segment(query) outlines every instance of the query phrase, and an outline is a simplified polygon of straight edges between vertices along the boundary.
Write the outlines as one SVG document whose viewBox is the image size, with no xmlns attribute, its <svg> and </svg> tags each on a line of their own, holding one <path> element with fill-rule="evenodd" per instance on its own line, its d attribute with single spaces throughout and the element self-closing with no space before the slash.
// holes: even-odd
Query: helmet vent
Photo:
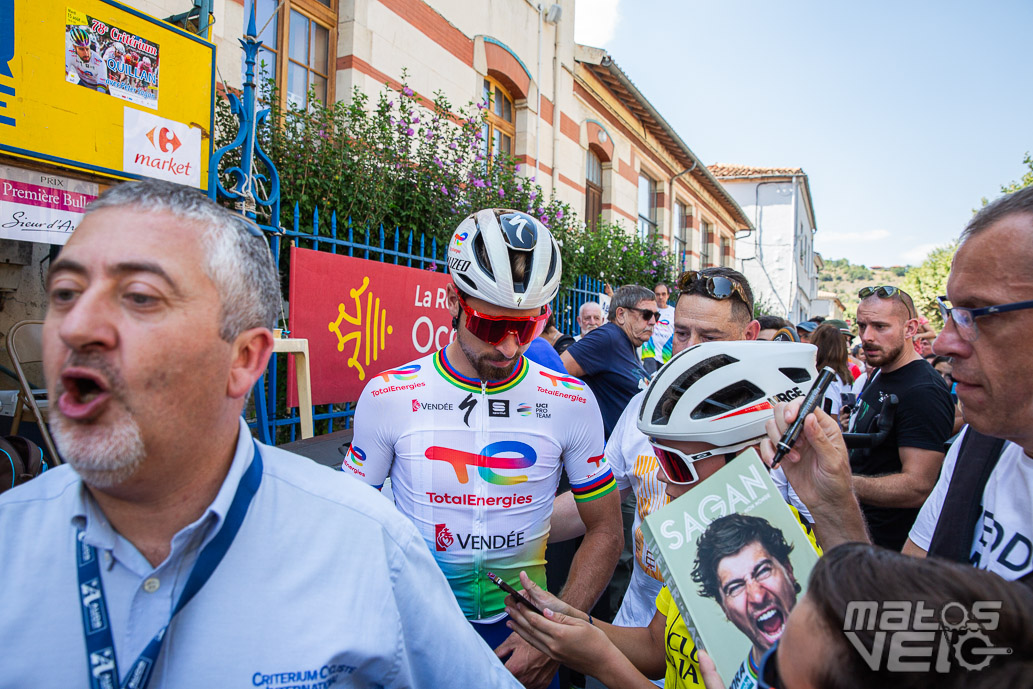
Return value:
<svg viewBox="0 0 1033 689">
<path fill-rule="evenodd" d="M 764 392 L 751 382 L 743 380 L 726 387 L 704 400 L 692 412 L 690 417 L 694 420 L 701 420 L 736 410 L 764 397 Z"/>
<path fill-rule="evenodd" d="M 551 253 L 551 258 L 545 281 L 546 284 L 551 281 L 556 271 L 559 253 L 555 246 L 553 245 Z"/>
<path fill-rule="evenodd" d="M 462 273 L 453 272 L 452 275 L 454 280 L 461 281 L 467 288 L 470 292 L 476 294 L 477 292 L 477 285 L 469 277 Z"/>
<path fill-rule="evenodd" d="M 681 397 L 689 388 L 703 377 L 714 371 L 737 362 L 735 358 L 725 354 L 719 354 L 698 363 L 687 370 L 668 387 L 660 401 L 654 408 L 652 424 L 665 425 L 669 422 L 672 413 Z"/>
<path fill-rule="evenodd" d="M 812 378 L 811 373 L 802 368 L 781 368 L 778 370 L 795 383 L 804 383 L 810 381 Z"/>
<path fill-rule="evenodd" d="M 494 280 L 495 276 L 488 255 L 484 240 L 484 236 L 481 232 L 477 232 L 473 240 L 474 257 L 479 267 L 485 272 Z M 475 292 L 478 290 L 474 287 Z"/>
</svg>

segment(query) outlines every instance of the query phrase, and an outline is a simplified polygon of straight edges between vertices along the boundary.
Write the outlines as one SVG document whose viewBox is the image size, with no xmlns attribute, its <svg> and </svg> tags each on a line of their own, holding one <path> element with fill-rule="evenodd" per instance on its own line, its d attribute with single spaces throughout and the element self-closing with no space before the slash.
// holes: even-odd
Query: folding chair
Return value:
<svg viewBox="0 0 1033 689">
<path fill-rule="evenodd" d="M 37 425 L 53 466 L 62 463 L 46 423 L 48 405 L 45 389 L 34 389 L 28 380 L 22 365 L 42 362 L 42 334 L 43 322 L 26 320 L 16 323 L 9 332 L 7 338 L 7 348 L 20 384 L 18 398 L 10 431 L 11 435 L 16 435 L 21 422 L 29 413 Z"/>
</svg>

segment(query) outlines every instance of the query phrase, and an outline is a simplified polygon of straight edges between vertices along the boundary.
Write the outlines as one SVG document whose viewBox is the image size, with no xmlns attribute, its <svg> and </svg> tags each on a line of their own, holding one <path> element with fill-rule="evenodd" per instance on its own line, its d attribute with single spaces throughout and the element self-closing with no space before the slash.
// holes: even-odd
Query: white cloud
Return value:
<svg viewBox="0 0 1033 689">
<path fill-rule="evenodd" d="M 605 47 L 613 39 L 620 18 L 619 7 L 620 0 L 579 0 L 576 7 L 575 18 L 575 42 L 582 44 L 597 47 Z"/>
<path fill-rule="evenodd" d="M 942 243 L 924 243 L 903 251 L 899 254 L 907 265 L 918 265 L 935 249 L 943 245 Z"/>
</svg>

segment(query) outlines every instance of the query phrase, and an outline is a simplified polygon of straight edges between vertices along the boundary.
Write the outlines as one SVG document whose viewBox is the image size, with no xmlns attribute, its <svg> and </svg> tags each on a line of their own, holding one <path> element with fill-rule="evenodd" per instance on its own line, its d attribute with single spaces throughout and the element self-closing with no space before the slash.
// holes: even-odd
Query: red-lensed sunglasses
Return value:
<svg viewBox="0 0 1033 689">
<path fill-rule="evenodd" d="M 521 346 L 529 344 L 544 331 L 552 309 L 546 305 L 544 312 L 539 315 L 520 318 L 509 316 L 493 316 L 480 313 L 471 308 L 457 292 L 458 303 L 467 317 L 466 328 L 473 335 L 490 345 L 498 345 L 510 334 L 514 335 Z"/>
<path fill-rule="evenodd" d="M 682 485 L 695 484 L 699 479 L 698 475 L 693 466 L 695 460 L 691 458 L 681 451 L 664 445 L 657 438 L 649 438 L 650 442 L 660 465 L 671 483 Z M 708 455 L 711 453 L 703 453 Z"/>
</svg>

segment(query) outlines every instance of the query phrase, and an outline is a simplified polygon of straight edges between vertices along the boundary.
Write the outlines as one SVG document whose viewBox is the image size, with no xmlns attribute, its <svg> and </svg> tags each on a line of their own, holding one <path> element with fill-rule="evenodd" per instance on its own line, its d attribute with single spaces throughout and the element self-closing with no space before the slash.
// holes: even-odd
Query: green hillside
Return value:
<svg viewBox="0 0 1033 689">
<path fill-rule="evenodd" d="M 845 305 L 847 318 L 853 320 L 858 302 L 857 294 L 860 289 L 867 286 L 890 285 L 900 286 L 909 266 L 875 267 L 871 268 L 861 265 L 851 264 L 848 259 L 834 259 L 824 261 L 824 267 L 818 275 L 818 290 L 834 292 Z"/>
</svg>

